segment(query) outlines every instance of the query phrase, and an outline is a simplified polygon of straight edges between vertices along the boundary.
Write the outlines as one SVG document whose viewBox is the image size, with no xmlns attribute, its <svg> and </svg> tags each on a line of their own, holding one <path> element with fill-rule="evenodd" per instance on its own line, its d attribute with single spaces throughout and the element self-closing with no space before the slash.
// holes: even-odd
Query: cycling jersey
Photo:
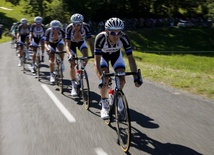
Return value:
<svg viewBox="0 0 214 155">
<path fill-rule="evenodd" d="M 100 63 L 101 68 L 106 67 L 108 68 L 109 66 L 108 62 L 110 61 L 114 69 L 115 70 L 119 68 L 124 68 L 125 70 L 125 65 L 122 54 L 121 49 L 123 47 L 127 56 L 132 54 L 132 50 L 130 42 L 126 34 L 124 33 L 121 34 L 118 40 L 115 44 L 111 44 L 108 40 L 108 36 L 106 32 L 105 31 L 100 33 L 96 36 L 95 43 L 95 55 L 102 55 Z"/>
<path fill-rule="evenodd" d="M 81 26 L 80 33 L 81 38 L 78 40 L 76 40 L 75 35 L 75 30 L 73 24 L 74 23 L 69 24 L 66 29 L 66 33 L 65 31 L 66 35 L 65 37 L 67 40 L 71 40 L 73 42 L 77 42 L 82 41 L 88 38 L 91 38 L 92 36 L 90 31 L 90 27 L 89 24 L 88 24 L 84 22 L 83 22 Z"/>
<path fill-rule="evenodd" d="M 52 28 L 48 28 L 45 33 L 45 40 L 51 43 L 57 43 L 65 38 L 65 33 L 62 29 L 58 30 L 58 33 L 56 38 L 55 39 L 54 34 Z"/>
<path fill-rule="evenodd" d="M 20 24 L 18 27 L 18 32 L 20 36 L 18 43 L 19 42 L 21 41 L 23 44 L 25 42 L 26 38 L 29 38 L 30 28 L 30 27 L 27 23 L 26 25 Z"/>
<path fill-rule="evenodd" d="M 20 35 L 29 35 L 30 31 L 30 27 L 27 23 L 27 25 L 20 24 L 18 27 L 18 31 Z"/>
<path fill-rule="evenodd" d="M 127 55 L 131 55 L 132 54 L 132 50 L 130 42 L 126 34 L 124 33 L 123 32 L 116 44 L 112 44 L 108 41 L 107 37 L 107 33 L 104 31 L 100 33 L 99 33 L 96 38 L 95 41 L 95 55 L 102 55 L 102 53 L 109 53 L 109 54 L 120 51 L 122 47 L 124 48 L 125 52 Z"/>
<path fill-rule="evenodd" d="M 32 38 L 42 38 L 44 36 L 45 32 L 45 28 L 43 24 L 40 26 L 38 28 L 35 22 L 34 24 L 32 24 L 30 31 L 31 33 L 32 31 Z"/>
</svg>

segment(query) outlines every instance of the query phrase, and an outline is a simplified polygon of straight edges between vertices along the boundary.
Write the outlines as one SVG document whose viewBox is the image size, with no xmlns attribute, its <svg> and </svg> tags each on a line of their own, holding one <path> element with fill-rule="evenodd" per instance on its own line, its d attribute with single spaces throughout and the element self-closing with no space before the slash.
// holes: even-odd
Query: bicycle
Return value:
<svg viewBox="0 0 214 155">
<path fill-rule="evenodd" d="M 84 105 L 85 105 L 85 109 L 88 110 L 90 106 L 90 99 L 91 101 L 90 93 L 90 89 L 88 75 L 85 68 L 84 64 L 84 60 L 94 58 L 94 56 L 90 56 L 86 57 L 77 57 L 71 58 L 76 61 L 76 70 L 77 80 L 76 78 L 77 92 L 79 97 L 82 97 Z"/>
<path fill-rule="evenodd" d="M 106 119 L 105 122 L 108 126 L 110 124 L 113 118 L 113 114 L 115 119 L 117 126 L 116 124 L 117 133 L 118 137 L 117 142 L 125 153 L 126 152 L 128 151 L 130 147 L 131 137 L 131 126 L 129 109 L 128 102 L 124 93 L 120 85 L 120 77 L 131 75 L 137 75 L 138 77 L 138 79 L 142 79 L 140 70 L 139 68 L 137 72 L 125 72 L 107 73 L 103 72 L 103 75 L 101 79 L 101 83 L 99 84 L 99 88 L 102 88 L 105 84 L 105 79 L 106 77 L 111 78 L 111 79 L 109 83 L 108 82 L 109 89 L 112 89 L 112 84 L 111 80 L 115 81 L 114 82 L 113 97 L 114 98 L 109 98 L 108 101 L 110 104 L 110 100 L 114 100 L 111 102 L 114 104 L 110 105 L 109 103 L 110 108 L 109 113 L 109 119 Z"/>
<path fill-rule="evenodd" d="M 20 50 L 18 49 L 22 47 L 20 46 L 23 46 L 23 50 L 22 63 L 23 68 L 23 72 L 24 74 L 26 70 L 25 65 L 27 61 L 26 62 L 26 58 L 27 52 L 29 55 L 28 51 L 27 46 L 25 43 L 20 42 L 18 43 L 17 44 L 18 48 L 16 49 Z M 18 55 L 19 55 L 19 54 L 18 53 Z"/>
<path fill-rule="evenodd" d="M 60 55 L 66 53 L 66 51 L 55 51 L 52 53 L 56 54 L 56 64 L 54 73 L 55 75 L 55 82 L 57 85 L 58 86 L 61 88 L 61 93 L 62 95 L 64 91 L 63 87 L 64 89 L 63 80 L 63 75 L 62 60 L 60 56 L 62 56 Z M 57 89 L 55 90 L 60 90 L 58 89 Z"/>
<path fill-rule="evenodd" d="M 41 50 L 41 45 L 34 46 L 32 45 L 30 46 L 31 50 L 33 47 L 36 47 L 37 52 L 36 53 L 36 66 L 35 64 L 36 70 L 36 77 L 38 80 L 39 82 L 40 80 L 40 72 L 41 64 L 40 66 L 41 62 L 40 56 Z"/>
</svg>

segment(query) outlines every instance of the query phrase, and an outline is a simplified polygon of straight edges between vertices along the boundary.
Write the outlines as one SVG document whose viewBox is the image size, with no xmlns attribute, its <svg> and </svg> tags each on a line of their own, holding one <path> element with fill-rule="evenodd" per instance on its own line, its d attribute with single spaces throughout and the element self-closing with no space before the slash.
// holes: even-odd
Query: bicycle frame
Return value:
<svg viewBox="0 0 214 155">
<path fill-rule="evenodd" d="M 114 114 L 112 112 L 114 108 L 115 114 L 115 118 L 117 126 L 116 127 L 117 129 L 118 141 L 117 141 L 123 151 L 126 152 L 128 151 L 130 146 L 131 140 L 131 124 L 129 110 L 128 101 L 127 103 L 126 97 L 121 87 L 120 81 L 120 77 L 131 75 L 136 75 L 141 78 L 141 74 L 139 69 L 138 72 L 123 72 L 111 73 L 107 73 L 103 72 L 102 81 L 102 83 L 98 86 L 101 87 L 105 85 L 105 78 L 108 77 L 114 77 L 113 79 L 115 84 L 114 87 L 113 100 L 113 104 L 114 105 L 110 106 L 110 110 L 109 114 L 110 118 L 106 120 L 105 119 L 106 124 L 110 125 L 112 115 Z M 122 104 L 123 105 L 123 109 L 120 111 L 119 109 L 121 105 L 118 104 Z"/>
<path fill-rule="evenodd" d="M 92 56 L 88 56 L 90 57 L 75 57 L 71 59 L 75 60 L 76 64 L 77 77 L 79 78 L 76 79 L 76 83 L 78 87 L 77 86 L 77 91 L 80 97 L 81 95 L 83 100 L 85 106 L 86 107 L 84 108 L 88 110 L 90 106 L 90 89 L 88 77 L 85 67 L 84 62 L 84 60 L 86 60 L 94 57 Z"/>
<path fill-rule="evenodd" d="M 27 50 L 27 45 L 24 43 L 17 43 L 18 49 L 19 51 L 19 47 L 20 49 L 23 45 L 23 55 L 22 56 L 23 60 L 22 64 L 23 68 L 23 73 L 25 73 L 26 68 L 25 70 L 26 59 L 26 55 L 28 48 Z"/>
<path fill-rule="evenodd" d="M 56 72 L 54 72 L 56 79 L 56 83 L 60 88 L 61 86 L 61 94 L 63 94 L 63 90 L 64 92 L 63 87 L 64 87 L 63 82 L 63 77 L 62 64 L 62 60 L 60 56 L 62 56 L 60 55 L 66 53 L 66 51 L 55 51 L 54 54 L 56 54 L 56 59 L 55 57 L 56 61 L 56 65 L 55 69 L 56 67 Z"/>
</svg>

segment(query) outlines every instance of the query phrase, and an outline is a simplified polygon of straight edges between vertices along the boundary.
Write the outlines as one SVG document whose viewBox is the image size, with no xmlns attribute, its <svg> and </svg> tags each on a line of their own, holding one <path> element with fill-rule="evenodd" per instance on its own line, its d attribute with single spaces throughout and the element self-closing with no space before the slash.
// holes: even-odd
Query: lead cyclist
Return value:
<svg viewBox="0 0 214 155">
<path fill-rule="evenodd" d="M 122 20 L 118 18 L 114 17 L 107 20 L 105 24 L 105 31 L 102 32 L 97 35 L 95 39 L 95 48 L 94 52 L 95 56 L 95 63 L 94 61 L 95 66 L 95 70 L 98 78 L 101 80 L 102 74 L 104 70 L 106 72 L 104 73 L 109 73 L 109 62 L 110 62 L 115 72 L 125 72 L 125 65 L 121 49 L 123 47 L 127 56 L 130 68 L 132 72 L 137 72 L 137 66 L 134 58 L 132 53 L 133 53 L 129 39 L 127 35 L 123 32 L 122 31 L 124 28 L 124 24 Z M 107 100 L 108 87 L 105 84 L 100 90 L 102 108 L 101 111 L 101 118 L 104 119 L 108 119 L 109 117 L 109 106 Z M 136 87 L 140 87 L 142 83 L 142 79 L 137 79 L 139 78 L 138 76 L 134 76 L 134 82 Z M 122 89 L 125 83 L 125 77 L 122 77 L 121 82 Z M 108 79 L 106 79 L 106 84 L 108 81 Z"/>
</svg>

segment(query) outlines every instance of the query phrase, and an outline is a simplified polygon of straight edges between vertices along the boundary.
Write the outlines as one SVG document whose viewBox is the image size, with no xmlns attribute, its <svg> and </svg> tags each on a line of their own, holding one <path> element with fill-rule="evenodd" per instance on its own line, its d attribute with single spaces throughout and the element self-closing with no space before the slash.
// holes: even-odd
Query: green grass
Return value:
<svg viewBox="0 0 214 155">
<path fill-rule="evenodd" d="M 0 2 L 1 6 L 6 8 L 13 9 L 11 10 L 5 10 L 0 8 L 0 19 L 3 19 L 4 28 L 10 28 L 10 26 L 11 26 L 13 22 L 17 22 L 20 21 L 21 18 L 27 18 L 29 22 L 32 22 L 34 17 L 32 17 L 28 15 L 24 15 L 22 12 L 24 3 L 27 3 L 22 0 L 20 1 L 20 5 L 14 6 L 10 3 L 9 2 L 5 2 L 5 0 L 0 0 Z"/>
<path fill-rule="evenodd" d="M 188 92 L 214 99 L 214 58 L 212 57 L 208 57 L 200 56 L 202 57 L 191 55 L 163 55 L 143 53 L 135 51 L 133 55 L 137 55 L 137 60 L 140 56 L 142 61 L 137 61 L 138 67 L 141 68 L 143 76 L 145 79 L 154 81 L 170 86 L 181 89 Z"/>
<path fill-rule="evenodd" d="M 132 41 L 133 39 L 132 43 L 136 48 L 142 51 L 158 51 L 161 53 L 168 53 L 165 51 L 172 51 L 175 53 L 184 53 L 188 52 L 192 53 L 194 51 L 213 51 L 214 47 L 214 40 L 213 36 L 214 32 L 214 28 L 198 28 L 200 27 L 194 28 L 176 28 L 172 27 L 174 28 L 147 28 L 139 30 L 133 31 L 128 31 L 126 32 L 130 37 Z"/>
<path fill-rule="evenodd" d="M 135 50 L 134 55 L 137 60 L 138 67 L 142 69 L 143 78 L 154 81 L 170 86 L 177 88 L 199 95 L 214 99 L 214 44 L 214 40 L 212 35 L 214 32 L 214 28 L 197 28 L 186 29 L 174 28 L 167 28 L 145 29 L 133 31 L 129 31 L 125 32 L 130 36 L 130 39 Z"/>
</svg>

